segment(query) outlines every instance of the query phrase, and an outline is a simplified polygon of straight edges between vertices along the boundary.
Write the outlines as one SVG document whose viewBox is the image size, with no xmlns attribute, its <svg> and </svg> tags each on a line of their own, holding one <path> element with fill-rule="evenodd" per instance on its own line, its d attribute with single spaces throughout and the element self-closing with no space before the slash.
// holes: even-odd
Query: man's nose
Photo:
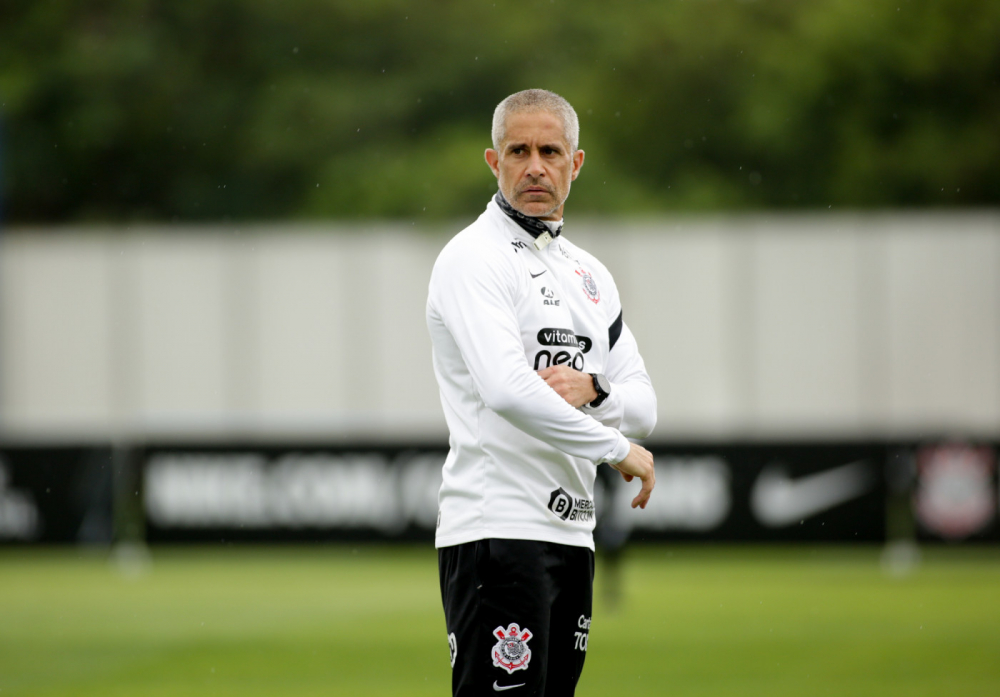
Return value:
<svg viewBox="0 0 1000 697">
<path fill-rule="evenodd" d="M 538 151 L 532 151 L 530 155 L 528 163 L 527 174 L 534 177 L 544 176 L 545 173 L 543 165 L 543 161 L 541 155 Z"/>
</svg>

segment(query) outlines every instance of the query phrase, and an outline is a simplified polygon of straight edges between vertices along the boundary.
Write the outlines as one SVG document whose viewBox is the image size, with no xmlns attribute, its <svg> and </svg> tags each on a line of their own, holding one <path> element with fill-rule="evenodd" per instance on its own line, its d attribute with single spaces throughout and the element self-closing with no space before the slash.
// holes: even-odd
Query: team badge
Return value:
<svg viewBox="0 0 1000 697">
<path fill-rule="evenodd" d="M 528 629 L 522 630 L 517 623 L 512 623 L 505 629 L 501 626 L 497 627 L 493 632 L 499 639 L 498 643 L 494 646 L 492 651 L 493 665 L 505 669 L 509 674 L 513 674 L 516 670 L 527 669 L 531 656 L 527 643 L 533 635 Z"/>
<path fill-rule="evenodd" d="M 959 540 L 984 530 L 994 519 L 997 504 L 992 482 L 996 466 L 996 457 L 992 448 L 955 443 L 935 446 L 925 446 L 918 451 L 916 457 L 918 484 L 914 497 L 914 509 L 918 521 L 929 531 L 949 540 Z"/>
<path fill-rule="evenodd" d="M 581 277 L 583 284 L 583 288 L 589 299 L 596 304 L 600 301 L 600 294 L 596 283 L 590 273 L 582 269 L 579 269 L 575 272 Z"/>
</svg>

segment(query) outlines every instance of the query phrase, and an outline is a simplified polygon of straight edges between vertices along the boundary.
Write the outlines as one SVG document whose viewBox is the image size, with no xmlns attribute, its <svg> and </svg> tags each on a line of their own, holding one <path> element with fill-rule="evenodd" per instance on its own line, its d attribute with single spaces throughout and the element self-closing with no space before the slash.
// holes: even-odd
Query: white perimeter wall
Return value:
<svg viewBox="0 0 1000 697">
<path fill-rule="evenodd" d="M 195 228 L 7 230 L 0 234 L 0 436 L 7 441 L 129 439 L 436 440 L 446 438 L 423 316 L 429 272 L 438 251 L 457 226 L 435 232 L 360 224 L 356 227 L 281 225 L 235 228 Z M 919 434 L 1000 436 L 1000 214 L 900 214 L 679 218 L 637 222 L 571 222 L 573 240 L 597 254 L 614 273 L 623 297 L 626 321 L 637 337 L 660 398 L 656 438 L 912 437 Z"/>
</svg>

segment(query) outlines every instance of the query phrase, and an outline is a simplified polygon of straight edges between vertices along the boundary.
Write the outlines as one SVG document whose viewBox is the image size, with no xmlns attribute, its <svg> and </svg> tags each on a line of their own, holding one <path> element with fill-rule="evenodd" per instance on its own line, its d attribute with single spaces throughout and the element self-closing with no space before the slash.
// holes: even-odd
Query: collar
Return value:
<svg viewBox="0 0 1000 697">
<path fill-rule="evenodd" d="M 512 207 L 499 190 L 495 195 L 494 200 L 502 211 L 519 226 L 531 235 L 534 240 L 534 246 L 539 250 L 544 249 L 552 240 L 560 234 L 563 226 L 562 221 L 550 223 L 534 217 L 527 216 Z"/>
</svg>

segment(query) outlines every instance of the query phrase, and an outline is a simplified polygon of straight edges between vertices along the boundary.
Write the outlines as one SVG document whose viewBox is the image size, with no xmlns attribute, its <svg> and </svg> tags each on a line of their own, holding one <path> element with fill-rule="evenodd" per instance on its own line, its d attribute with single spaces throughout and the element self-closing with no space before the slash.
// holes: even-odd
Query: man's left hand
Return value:
<svg viewBox="0 0 1000 697">
<path fill-rule="evenodd" d="M 567 402 L 574 407 L 579 407 L 588 404 L 597 398 L 598 394 L 594 388 L 592 376 L 588 373 L 582 372 L 568 366 L 560 364 L 538 371 L 538 375 Z"/>
</svg>

